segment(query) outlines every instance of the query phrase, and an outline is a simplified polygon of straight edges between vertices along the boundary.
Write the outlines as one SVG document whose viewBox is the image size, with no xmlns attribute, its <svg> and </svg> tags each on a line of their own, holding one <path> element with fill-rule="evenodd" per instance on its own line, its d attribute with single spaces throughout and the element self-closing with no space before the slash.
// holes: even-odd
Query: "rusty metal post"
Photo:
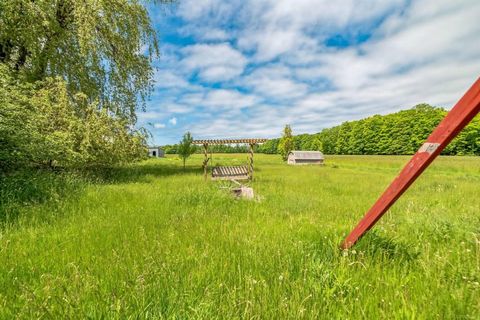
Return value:
<svg viewBox="0 0 480 320">
<path fill-rule="evenodd" d="M 477 80 L 452 109 L 430 135 L 425 142 L 381 196 L 347 237 L 341 245 L 342 249 L 348 249 L 362 236 L 370 229 L 421 174 L 461 130 L 480 112 L 480 77 Z"/>
</svg>

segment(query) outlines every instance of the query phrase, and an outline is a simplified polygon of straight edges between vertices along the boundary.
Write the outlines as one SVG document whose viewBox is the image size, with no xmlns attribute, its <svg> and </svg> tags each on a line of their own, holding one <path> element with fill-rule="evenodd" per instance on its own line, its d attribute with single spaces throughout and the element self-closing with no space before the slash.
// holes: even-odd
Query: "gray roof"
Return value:
<svg viewBox="0 0 480 320">
<path fill-rule="evenodd" d="M 320 160 L 324 159 L 324 155 L 319 151 L 291 151 L 289 155 L 294 155 L 292 156 L 296 159 L 309 159 Z"/>
</svg>

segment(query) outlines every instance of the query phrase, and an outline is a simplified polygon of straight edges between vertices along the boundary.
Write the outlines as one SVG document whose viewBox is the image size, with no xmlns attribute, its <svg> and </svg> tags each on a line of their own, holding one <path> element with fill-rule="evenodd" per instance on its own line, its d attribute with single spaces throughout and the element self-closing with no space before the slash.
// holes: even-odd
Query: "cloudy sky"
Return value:
<svg viewBox="0 0 480 320">
<path fill-rule="evenodd" d="M 293 0 L 180 0 L 176 5 L 166 7 L 152 6 L 150 12 L 161 39 L 161 58 L 156 62 L 155 89 L 145 111 L 139 115 L 139 124 L 150 130 L 153 136 L 151 143 L 164 144 L 178 142 L 185 131 L 190 131 L 195 138 L 278 137 L 285 124 L 291 124 L 295 133 L 313 133 L 349 120 L 360 119 L 370 115 L 391 113 L 423 102 L 450 108 L 480 75 L 480 0 L 373 0 L 367 1 Z"/>
</svg>

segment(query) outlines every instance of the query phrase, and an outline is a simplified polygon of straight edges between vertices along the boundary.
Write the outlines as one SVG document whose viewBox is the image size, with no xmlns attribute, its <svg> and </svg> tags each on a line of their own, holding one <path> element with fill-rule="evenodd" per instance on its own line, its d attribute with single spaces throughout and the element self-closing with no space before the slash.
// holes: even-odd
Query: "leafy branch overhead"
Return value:
<svg viewBox="0 0 480 320">
<path fill-rule="evenodd" d="M 0 99 L 2 106 L 0 110 L 0 171 L 7 171 L 24 166 L 72 167 L 99 166 L 111 165 L 141 159 L 146 156 L 146 130 L 135 128 L 136 111 L 144 106 L 153 86 L 153 60 L 159 55 L 157 35 L 152 25 L 144 2 L 137 0 L 0 0 Z"/>
<path fill-rule="evenodd" d="M 149 17 L 146 7 L 139 0 L 87 0 L 83 1 L 69 0 L 0 0 L 0 62 L 6 64 L 18 73 L 18 75 L 31 82 L 43 79 L 50 76 L 59 76 L 66 81 L 68 90 L 71 94 L 80 91 L 84 93 L 90 102 L 98 100 L 101 107 L 134 122 L 136 107 L 143 106 L 152 88 L 153 72 L 151 61 L 159 55 L 157 36 Z"/>
</svg>

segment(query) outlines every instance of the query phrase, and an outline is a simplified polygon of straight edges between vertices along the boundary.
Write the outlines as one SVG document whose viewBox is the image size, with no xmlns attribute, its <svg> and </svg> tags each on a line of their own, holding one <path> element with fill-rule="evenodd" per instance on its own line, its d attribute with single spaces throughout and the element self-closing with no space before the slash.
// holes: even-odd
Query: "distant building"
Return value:
<svg viewBox="0 0 480 320">
<path fill-rule="evenodd" d="M 158 158 L 162 157 L 162 159 L 165 155 L 164 150 L 161 148 L 157 146 L 150 146 L 152 147 L 148 147 L 148 152 L 150 157 L 158 157 Z"/>
<path fill-rule="evenodd" d="M 321 152 L 317 151 L 291 151 L 289 155 L 288 156 L 287 163 L 293 165 L 301 165 L 312 164 L 323 165 L 324 161 L 324 156 Z"/>
</svg>

